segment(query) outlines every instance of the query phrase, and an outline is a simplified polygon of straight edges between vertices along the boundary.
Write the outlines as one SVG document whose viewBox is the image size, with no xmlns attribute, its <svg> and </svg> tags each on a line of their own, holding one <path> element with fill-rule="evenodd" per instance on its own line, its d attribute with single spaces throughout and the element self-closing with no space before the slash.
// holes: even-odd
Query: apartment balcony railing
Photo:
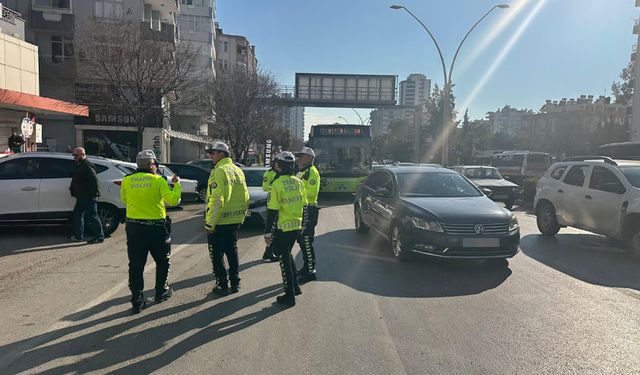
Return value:
<svg viewBox="0 0 640 375">
<path fill-rule="evenodd" d="M 25 24 L 22 18 L 21 14 L 11 9 L 0 3 L 0 28 L 2 33 L 10 35 L 19 39 L 24 40 L 25 32 Z"/>
<path fill-rule="evenodd" d="M 141 24 L 142 35 L 145 40 L 151 40 L 161 42 L 171 43 L 175 43 L 176 34 L 175 30 L 175 26 L 172 24 L 164 23 L 152 24 L 148 21 L 142 21 Z"/>
</svg>

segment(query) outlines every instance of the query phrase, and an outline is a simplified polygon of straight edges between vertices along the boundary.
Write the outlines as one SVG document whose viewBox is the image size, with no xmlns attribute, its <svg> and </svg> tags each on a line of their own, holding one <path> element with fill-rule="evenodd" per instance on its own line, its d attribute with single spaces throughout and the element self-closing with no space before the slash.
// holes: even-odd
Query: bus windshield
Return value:
<svg viewBox="0 0 640 375">
<path fill-rule="evenodd" d="M 371 161 L 370 148 L 370 140 L 366 138 L 338 137 L 315 137 L 312 141 L 312 147 L 316 154 L 316 161 L 320 174 L 327 177 L 356 177 L 369 175 Z"/>
</svg>

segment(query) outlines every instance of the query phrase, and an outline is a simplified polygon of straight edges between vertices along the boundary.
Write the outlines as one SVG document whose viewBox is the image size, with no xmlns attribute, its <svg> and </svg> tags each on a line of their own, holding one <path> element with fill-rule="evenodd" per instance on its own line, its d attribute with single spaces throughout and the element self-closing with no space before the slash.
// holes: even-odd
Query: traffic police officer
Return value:
<svg viewBox="0 0 640 375">
<path fill-rule="evenodd" d="M 272 184 L 267 206 L 268 210 L 265 231 L 265 242 L 271 247 L 278 258 L 283 279 L 284 295 L 277 297 L 277 302 L 289 306 L 295 306 L 295 295 L 301 294 L 296 275 L 296 266 L 291 251 L 299 235 L 303 219 L 303 210 L 306 203 L 306 197 L 302 183 L 295 175 L 295 156 L 290 152 L 285 151 L 276 155 L 275 164 L 276 176 Z"/>
<path fill-rule="evenodd" d="M 315 227 L 318 222 L 318 197 L 320 186 L 320 176 L 318 170 L 313 164 L 315 158 L 315 154 L 312 148 L 307 147 L 303 147 L 302 150 L 296 153 L 296 162 L 299 169 L 298 178 L 302 180 L 303 186 L 306 194 L 307 204 L 304 208 L 305 224 L 298 239 L 303 257 L 304 266 L 298 273 L 300 283 L 305 283 L 316 279 L 315 257 L 315 253 L 313 245 L 315 232 Z"/>
<path fill-rule="evenodd" d="M 169 186 L 167 180 L 162 176 L 156 174 L 158 165 L 154 152 L 150 150 L 144 150 L 137 154 L 136 160 L 138 168 L 136 172 L 124 177 L 121 184 L 121 200 L 126 206 L 126 226 L 127 248 L 129 263 L 129 287 L 132 294 L 131 301 L 134 315 L 138 313 L 147 305 L 143 294 L 144 286 L 143 273 L 148 253 L 150 252 L 156 264 L 155 302 L 161 302 L 171 297 L 172 292 L 167 283 L 170 264 L 169 260 L 171 251 L 170 238 L 170 220 L 166 214 L 165 203 L 173 207 L 180 203 L 181 191 L 180 179 L 175 175 L 172 180 L 174 184 L 173 190 Z"/>
<path fill-rule="evenodd" d="M 275 160 L 271 162 L 271 168 L 266 171 L 263 176 L 262 188 L 265 192 L 270 193 L 271 185 L 277 173 L 274 168 Z M 278 261 L 278 259 L 273 253 L 270 246 L 266 246 L 265 250 L 262 256 L 263 261 L 274 262 Z"/>
<path fill-rule="evenodd" d="M 231 293 L 237 293 L 240 287 L 239 264 L 237 245 L 240 225 L 244 222 L 249 204 L 249 195 L 244 173 L 234 164 L 229 156 L 229 147 L 221 142 L 216 142 L 213 146 L 207 149 L 208 154 L 215 165 L 209 177 L 207 193 L 207 204 L 205 218 L 205 228 L 208 234 L 208 245 L 213 267 L 213 275 L 216 281 L 213 293 L 223 296 L 229 294 L 228 280 L 231 284 Z M 223 261 L 223 255 L 226 255 L 229 267 L 228 276 Z"/>
</svg>

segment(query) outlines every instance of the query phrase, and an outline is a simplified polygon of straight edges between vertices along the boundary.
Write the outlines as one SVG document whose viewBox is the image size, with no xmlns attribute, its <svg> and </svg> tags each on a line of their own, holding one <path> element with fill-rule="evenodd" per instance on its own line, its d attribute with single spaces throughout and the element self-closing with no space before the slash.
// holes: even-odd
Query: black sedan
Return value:
<svg viewBox="0 0 640 375">
<path fill-rule="evenodd" d="M 177 163 L 169 163 L 164 165 L 168 167 L 176 174 L 181 177 L 188 179 L 196 180 L 198 183 L 198 199 L 203 202 L 206 200 L 206 190 L 210 173 L 206 170 L 200 167 L 194 165 Z"/>
<path fill-rule="evenodd" d="M 520 238 L 518 222 L 514 214 L 492 202 L 483 192 L 466 178 L 454 171 L 440 167 L 415 166 L 417 167 L 387 167 L 373 172 L 357 190 L 355 196 L 354 209 L 356 230 L 360 233 L 366 233 L 371 229 L 389 240 L 395 257 L 404 261 L 411 253 L 418 253 L 445 258 L 509 258 L 517 254 Z"/>
</svg>

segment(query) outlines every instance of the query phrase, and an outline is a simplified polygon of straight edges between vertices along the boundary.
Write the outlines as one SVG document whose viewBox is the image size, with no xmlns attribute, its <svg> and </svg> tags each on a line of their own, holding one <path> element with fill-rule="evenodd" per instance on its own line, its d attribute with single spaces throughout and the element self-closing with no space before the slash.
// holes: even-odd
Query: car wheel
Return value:
<svg viewBox="0 0 640 375">
<path fill-rule="evenodd" d="M 120 221 L 119 214 L 116 208 L 110 205 L 99 204 L 98 207 L 98 218 L 100 219 L 103 229 L 104 235 L 107 236 L 111 235 L 118 227 Z"/>
<path fill-rule="evenodd" d="M 634 258 L 640 260 L 640 226 L 637 224 L 627 238 L 627 250 L 630 255 Z"/>
<path fill-rule="evenodd" d="M 393 224 L 391 232 L 391 242 L 393 253 L 396 259 L 400 261 L 406 261 L 409 257 L 409 252 L 406 247 L 406 245 L 403 241 L 402 229 L 397 223 Z"/>
<path fill-rule="evenodd" d="M 536 213 L 536 219 L 538 228 L 540 232 L 544 235 L 552 236 L 556 235 L 560 231 L 560 227 L 557 221 L 555 209 L 551 204 L 547 203 L 542 203 L 539 207 Z"/>
<path fill-rule="evenodd" d="M 361 210 L 359 206 L 356 206 L 354 210 L 354 214 L 355 228 L 357 233 L 364 234 L 368 233 L 369 229 L 367 225 L 363 222 Z"/>
<path fill-rule="evenodd" d="M 206 188 L 201 188 L 203 189 L 198 190 L 197 195 L 198 200 L 202 202 L 206 202 Z"/>
</svg>

